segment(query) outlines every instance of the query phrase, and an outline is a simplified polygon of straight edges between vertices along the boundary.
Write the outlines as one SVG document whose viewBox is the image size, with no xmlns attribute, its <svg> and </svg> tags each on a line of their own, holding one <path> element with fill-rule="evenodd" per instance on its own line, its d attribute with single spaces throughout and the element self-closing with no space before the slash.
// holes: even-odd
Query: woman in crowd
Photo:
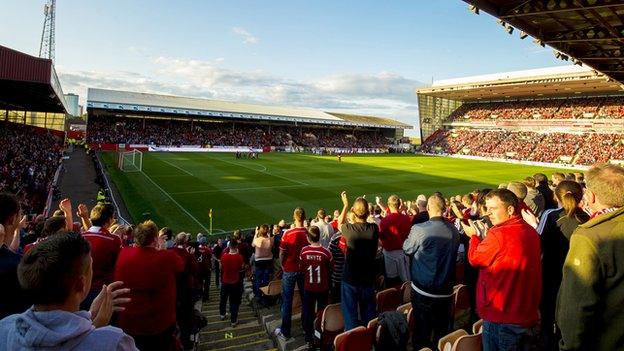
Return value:
<svg viewBox="0 0 624 351">
<path fill-rule="evenodd" d="M 254 282 L 253 287 L 254 291 L 254 295 L 258 298 L 261 305 L 266 305 L 266 302 L 261 295 L 259 288 L 268 284 L 273 270 L 273 240 L 269 235 L 269 227 L 266 223 L 256 228 L 256 232 L 253 240 L 252 245 L 255 250 L 254 259 Z"/>
</svg>

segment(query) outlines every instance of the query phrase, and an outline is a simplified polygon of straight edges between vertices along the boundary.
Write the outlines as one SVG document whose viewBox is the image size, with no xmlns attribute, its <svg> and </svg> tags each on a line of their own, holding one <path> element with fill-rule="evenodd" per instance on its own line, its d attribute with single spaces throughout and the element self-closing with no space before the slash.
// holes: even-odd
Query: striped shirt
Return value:
<svg viewBox="0 0 624 351">
<path fill-rule="evenodd" d="M 333 267 L 331 275 L 331 278 L 334 283 L 340 283 L 342 279 L 345 257 L 343 252 L 340 248 L 340 240 L 342 237 L 340 231 L 332 236 L 330 243 L 329 248 L 333 258 Z"/>
</svg>

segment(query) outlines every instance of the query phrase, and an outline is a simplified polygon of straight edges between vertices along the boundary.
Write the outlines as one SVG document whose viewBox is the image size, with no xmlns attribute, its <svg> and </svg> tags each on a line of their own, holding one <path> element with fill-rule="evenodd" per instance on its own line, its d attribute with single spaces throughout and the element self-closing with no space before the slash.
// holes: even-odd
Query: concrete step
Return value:
<svg viewBox="0 0 624 351">
<path fill-rule="evenodd" d="M 275 349 L 274 343 L 270 339 L 266 338 L 239 345 L 237 344 L 230 345 L 222 348 L 213 348 L 209 346 L 199 346 L 197 350 L 206 351 L 229 351 L 233 350 L 240 351 L 260 351 L 264 350 Z"/>
<path fill-rule="evenodd" d="M 236 328 L 230 332 L 224 332 L 222 339 L 214 340 L 200 341 L 200 347 L 206 347 L 210 349 L 217 349 L 226 347 L 234 345 L 241 345 L 260 340 L 264 339 L 268 339 L 266 333 L 262 330 L 246 334 L 233 334 L 236 332 Z"/>
<path fill-rule="evenodd" d="M 207 326 L 206 327 L 207 330 L 220 330 L 228 328 L 231 328 L 231 323 L 228 317 L 223 321 L 218 320 L 216 321 L 208 322 Z M 238 324 L 242 326 L 242 325 L 246 325 L 251 324 L 259 325 L 259 324 L 256 317 L 251 317 L 253 318 L 238 318 Z"/>
<path fill-rule="evenodd" d="M 247 326 L 238 326 L 234 328 L 229 328 L 217 330 L 210 330 L 206 329 L 200 333 L 200 342 L 207 342 L 216 340 L 220 340 L 231 337 L 235 337 L 248 334 L 260 332 L 264 332 L 266 336 L 263 326 L 256 324 L 251 324 Z"/>
</svg>

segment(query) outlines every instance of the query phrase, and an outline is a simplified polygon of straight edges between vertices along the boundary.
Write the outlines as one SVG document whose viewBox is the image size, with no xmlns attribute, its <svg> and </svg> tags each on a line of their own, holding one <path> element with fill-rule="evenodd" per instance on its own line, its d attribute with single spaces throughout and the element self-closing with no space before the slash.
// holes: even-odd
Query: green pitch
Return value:
<svg viewBox="0 0 624 351">
<path fill-rule="evenodd" d="M 250 228 L 263 223 L 276 223 L 281 219 L 291 220 L 292 210 L 300 205 L 313 217 L 317 209 L 324 208 L 330 213 L 341 207 L 339 193 L 346 189 L 351 199 L 363 195 L 372 200 L 378 195 L 385 198 L 394 193 L 405 199 L 415 199 L 418 194 L 440 191 L 447 197 L 458 194 L 464 194 L 478 188 L 490 187 L 540 172 L 550 175 L 556 169 L 492 162 L 409 155 L 344 156 L 341 163 L 333 156 L 320 156 L 308 154 L 287 154 L 279 153 L 263 154 L 256 160 L 235 158 L 233 154 L 197 153 L 144 153 L 142 172 L 124 173 L 116 168 L 116 153 L 105 153 L 103 158 L 108 167 L 108 173 L 117 186 L 135 224 L 143 219 L 143 213 L 149 212 L 153 220 L 160 226 L 170 226 L 174 231 L 207 232 L 209 227 L 209 209 L 213 208 L 213 233 L 218 234 L 238 228 Z"/>
</svg>

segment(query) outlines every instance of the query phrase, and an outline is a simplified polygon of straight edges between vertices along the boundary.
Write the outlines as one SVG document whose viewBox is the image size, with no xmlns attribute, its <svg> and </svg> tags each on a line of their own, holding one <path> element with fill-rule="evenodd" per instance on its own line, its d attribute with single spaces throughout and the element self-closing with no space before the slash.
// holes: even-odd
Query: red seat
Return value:
<svg viewBox="0 0 624 351">
<path fill-rule="evenodd" d="M 452 318 L 453 316 L 453 329 L 461 329 L 470 330 L 470 323 L 471 307 L 469 294 L 467 285 L 459 285 L 454 286 Z"/>
<path fill-rule="evenodd" d="M 401 285 L 402 297 L 402 302 L 405 303 L 411 302 L 411 284 L 408 280 L 408 282 L 404 282 L 402 286 Z"/>
<path fill-rule="evenodd" d="M 384 290 L 377 293 L 376 296 L 377 312 L 380 313 L 388 311 L 394 311 L 401 304 L 402 300 L 402 293 L 399 289 L 393 288 L 388 289 Z"/>
<path fill-rule="evenodd" d="M 373 340 L 374 336 L 369 329 L 361 326 L 355 328 L 338 335 L 334 341 L 335 351 L 358 351 L 371 350 L 373 346 Z"/>
<path fill-rule="evenodd" d="M 323 309 L 318 328 L 315 331 L 315 336 L 319 343 L 322 350 L 331 350 L 335 337 L 344 331 L 344 321 L 340 304 L 330 304 Z"/>
<path fill-rule="evenodd" d="M 452 351 L 482 351 L 482 334 L 481 333 L 473 335 L 465 335 L 456 340 L 451 350 Z"/>
</svg>

